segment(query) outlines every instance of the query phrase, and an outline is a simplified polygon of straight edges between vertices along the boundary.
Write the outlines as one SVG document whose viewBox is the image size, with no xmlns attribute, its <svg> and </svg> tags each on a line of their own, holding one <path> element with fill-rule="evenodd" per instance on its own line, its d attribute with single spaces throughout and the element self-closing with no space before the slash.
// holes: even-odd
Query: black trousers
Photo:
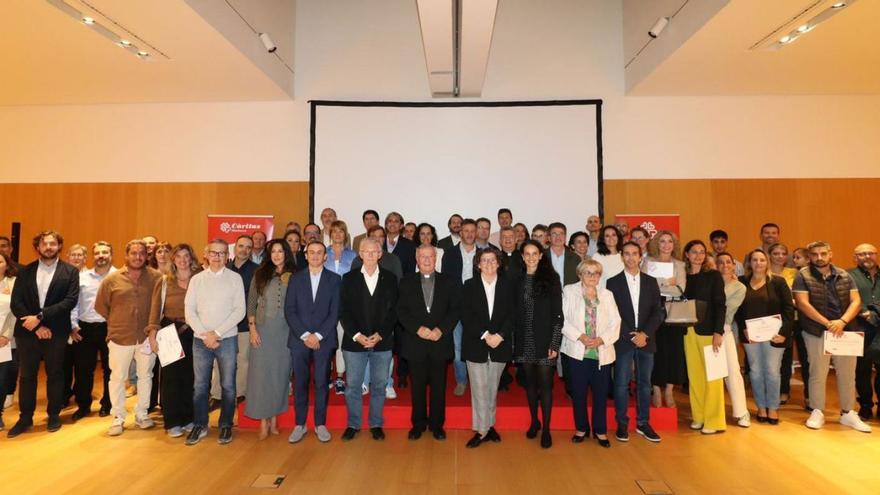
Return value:
<svg viewBox="0 0 880 495">
<path fill-rule="evenodd" d="M 445 422 L 445 403 L 448 360 L 429 357 L 423 361 L 409 361 L 409 371 L 412 382 L 411 392 L 412 396 L 412 406 L 411 421 L 414 429 L 423 431 L 427 428 L 433 430 L 442 428 Z M 430 414 L 428 400 L 428 387 L 430 387 Z"/>
<path fill-rule="evenodd" d="M 193 422 L 194 371 L 193 366 L 193 331 L 188 329 L 183 333 L 178 335 L 184 351 L 185 357 L 161 369 L 160 385 L 161 389 L 161 405 L 164 422 L 164 428 L 181 427 Z M 171 323 L 162 322 L 163 327 Z"/>
<path fill-rule="evenodd" d="M 793 351 L 796 345 L 801 374 L 801 377 L 804 384 L 804 398 L 809 399 L 809 361 L 803 337 L 802 331 L 796 326 L 793 336 L 794 343 L 785 349 L 781 365 L 780 380 L 781 378 L 780 391 L 781 394 L 790 394 L 790 383 L 792 375 Z M 798 325 L 797 320 L 794 325 Z"/>
<path fill-rule="evenodd" d="M 74 392 L 78 408 L 87 411 L 91 408 L 94 385 L 94 377 L 99 355 L 102 366 L 103 384 L 103 392 L 100 402 L 101 408 L 109 411 L 111 404 L 109 394 L 109 380 L 110 376 L 109 359 L 109 353 L 107 343 L 107 326 L 106 322 L 93 323 L 80 321 L 80 333 L 82 340 L 72 345 L 75 365 L 75 377 Z"/>
<path fill-rule="evenodd" d="M 6 396 L 14 393 L 16 388 L 16 384 L 18 377 L 18 349 L 12 349 L 12 360 L 6 362 L 0 363 L 0 412 L 2 412 Z"/>
<path fill-rule="evenodd" d="M 20 372 L 19 393 L 20 421 L 31 424 L 36 405 L 38 374 L 41 358 L 45 363 L 47 382 L 46 386 L 48 403 L 47 411 L 50 416 L 58 415 L 63 408 L 64 389 L 64 381 L 63 366 L 65 349 L 67 345 L 67 336 L 55 335 L 49 339 L 21 338 L 17 339 Z"/>
<path fill-rule="evenodd" d="M 868 358 L 858 356 L 855 375 L 855 382 L 857 394 L 857 399 L 860 406 L 869 409 L 873 407 L 875 403 L 874 398 L 875 393 L 880 399 L 880 367 L 878 367 Z M 876 330 L 866 328 L 864 342 L 864 348 L 866 352 L 876 334 Z M 877 374 L 872 377 L 873 371 L 877 367 Z"/>
<path fill-rule="evenodd" d="M 74 383 L 75 375 L 75 355 L 73 347 L 73 344 L 67 344 L 65 348 L 63 364 L 63 375 L 64 379 L 63 390 L 64 406 L 67 406 L 71 397 L 75 396 L 75 387 Z"/>
</svg>

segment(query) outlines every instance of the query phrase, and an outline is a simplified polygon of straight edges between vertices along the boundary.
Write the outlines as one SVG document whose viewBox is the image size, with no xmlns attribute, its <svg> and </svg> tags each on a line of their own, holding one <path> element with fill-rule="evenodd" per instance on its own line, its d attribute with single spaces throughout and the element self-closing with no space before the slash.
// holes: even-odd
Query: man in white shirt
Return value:
<svg viewBox="0 0 880 495">
<path fill-rule="evenodd" d="M 236 368 L 238 324 L 246 314 L 243 283 L 240 275 L 225 267 L 228 255 L 228 243 L 221 239 L 210 241 L 208 248 L 209 268 L 191 277 L 185 300 L 186 323 L 193 329 L 194 394 L 193 399 L 195 425 L 186 441 L 186 445 L 194 445 L 207 435 L 208 425 L 208 403 L 213 361 L 217 360 L 220 371 L 222 407 L 219 422 L 220 431 L 218 441 L 221 445 L 232 441 L 232 428 L 236 402 Z"/>
<path fill-rule="evenodd" d="M 589 240 L 588 255 L 591 256 L 597 252 L 598 248 L 598 240 L 602 226 L 601 219 L 596 215 L 589 216 L 585 227 L 587 232 L 589 235 Z"/>
<path fill-rule="evenodd" d="M 500 246 L 500 237 L 501 229 L 512 226 L 513 222 L 512 214 L 510 208 L 502 208 L 498 210 L 497 217 L 499 226 L 499 230 L 492 233 L 489 237 L 489 243 L 495 246 Z"/>
<path fill-rule="evenodd" d="M 265 250 L 265 246 L 267 241 L 267 237 L 265 233 L 259 230 L 253 232 L 250 237 L 252 241 L 252 246 L 249 259 L 258 265 L 261 264 L 266 255 Z"/>
<path fill-rule="evenodd" d="M 99 287 L 108 274 L 115 272 L 116 268 L 112 266 L 112 246 L 107 241 L 98 241 L 93 246 L 93 268 L 81 272 L 79 279 L 79 302 L 71 314 L 73 348 L 75 369 L 75 381 L 74 390 L 78 409 L 71 418 L 76 421 L 90 414 L 95 371 L 99 355 L 102 364 L 104 389 L 100 404 L 99 417 L 105 417 L 110 414 L 111 404 L 109 393 L 109 382 L 110 374 L 106 319 L 95 311 L 95 300 Z"/>
</svg>

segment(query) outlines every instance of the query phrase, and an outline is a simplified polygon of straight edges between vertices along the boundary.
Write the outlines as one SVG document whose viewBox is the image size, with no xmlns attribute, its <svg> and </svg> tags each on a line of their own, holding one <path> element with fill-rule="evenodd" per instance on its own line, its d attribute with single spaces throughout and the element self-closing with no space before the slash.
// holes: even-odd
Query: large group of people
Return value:
<svg viewBox="0 0 880 495">
<path fill-rule="evenodd" d="M 347 224 L 326 207 L 318 224 L 291 224 L 276 240 L 259 231 L 238 237 L 233 244 L 214 238 L 200 254 L 187 243 L 173 245 L 148 235 L 123 246 L 121 268 L 114 268 L 114 246 L 100 240 L 91 247 L 92 268 L 87 268 L 88 248 L 71 245 L 66 262 L 60 260 L 65 244 L 60 232 L 43 231 L 32 240 L 38 259 L 24 267 L 12 259 L 9 238 L 0 237 L 0 349 L 12 358 L 0 360 L 0 402 L 9 408 L 17 385 L 19 417 L 6 435 L 13 438 L 33 429 L 40 361 L 45 362 L 48 432 L 62 428 L 61 411 L 75 397 L 74 422 L 91 414 L 97 362 L 103 367 L 103 389 L 98 414 L 109 418 L 108 435 L 123 435 L 127 422 L 127 386 L 137 390 L 133 427 L 154 428 L 153 410 L 160 406 L 165 432 L 194 446 L 209 434 L 209 411 L 219 407 L 217 442 L 231 443 L 237 404 L 244 399 L 244 415 L 260 421 L 259 439 L 279 433 L 278 420 L 294 395 L 295 425 L 287 440 L 294 444 L 306 437 L 310 402 L 318 441 L 332 440 L 326 424 L 329 394 L 344 395 L 348 415 L 342 441 L 354 440 L 364 425 L 363 400 L 369 395 L 366 424 L 374 441 L 384 439 L 383 407 L 403 387 L 409 387 L 412 403 L 410 441 L 426 434 L 444 440 L 448 365 L 453 363 L 453 395 L 470 394 L 473 437 L 466 442 L 469 448 L 502 441 L 495 427 L 497 395 L 517 381 L 524 387 L 532 420 L 525 436 L 550 448 L 554 382 L 561 376 L 573 408 L 575 444 L 594 438 L 601 447 L 611 447 L 605 401 L 613 399 L 616 441 L 628 442 L 632 418 L 638 435 L 653 443 L 662 440 L 651 424 L 650 407 L 675 406 L 675 386 L 687 388 L 692 428 L 708 435 L 726 430 L 725 385 L 736 425 L 778 424 L 780 405 L 788 402 L 794 356 L 801 365 L 808 428 L 821 429 L 825 420 L 827 375 L 834 364 L 842 425 L 867 433 L 880 386 L 875 355 L 829 355 L 825 342 L 849 332 L 863 332 L 866 352 L 880 327 L 880 294 L 876 247 L 865 243 L 854 248 L 854 267 L 846 271 L 833 264 L 831 246 L 821 240 L 791 251 L 780 240 L 780 226 L 770 223 L 760 227 L 761 244 L 741 261 L 727 251 L 728 234 L 720 229 L 681 245 L 675 233 L 601 222 L 598 216 L 589 216 L 584 230 L 570 234 L 562 222 L 532 226 L 515 223 L 510 209 L 499 209 L 497 231 L 490 220 L 451 215 L 442 240 L 433 225 L 406 223 L 397 211 L 387 214 L 383 225 L 375 209 L 363 212 L 364 233 L 351 239 Z M 183 351 L 170 365 L 157 362 L 159 332 L 171 327 Z M 708 375 L 716 356 L 726 358 L 726 378 Z M 746 401 L 747 380 L 757 409 L 753 418 Z M 739 360 L 738 348 L 745 350 L 745 378 Z M 635 419 L 627 416 L 631 399 L 635 405 Z"/>
</svg>

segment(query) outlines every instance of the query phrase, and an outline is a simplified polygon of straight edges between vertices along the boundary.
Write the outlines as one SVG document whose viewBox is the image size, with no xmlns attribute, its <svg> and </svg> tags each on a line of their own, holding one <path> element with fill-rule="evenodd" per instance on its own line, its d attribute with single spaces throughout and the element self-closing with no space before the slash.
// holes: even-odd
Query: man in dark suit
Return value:
<svg viewBox="0 0 880 495">
<path fill-rule="evenodd" d="M 477 222 L 469 218 L 462 221 L 460 244 L 443 253 L 442 268 L 443 273 L 453 279 L 458 289 L 461 289 L 463 283 L 479 273 L 476 262 L 479 256 L 480 249 L 476 244 Z M 453 365 L 456 384 L 453 392 L 455 396 L 464 396 L 468 382 L 467 364 L 461 359 L 461 343 L 463 327 L 460 321 L 454 328 L 453 336 L 454 342 L 454 356 Z"/>
<path fill-rule="evenodd" d="M 75 267 L 59 260 L 59 254 L 63 246 L 63 238 L 58 232 L 44 231 L 34 238 L 33 245 L 39 254 L 39 259 L 26 266 L 19 274 L 11 295 L 10 309 L 17 319 L 14 331 L 17 345 L 20 371 L 19 396 L 20 413 L 19 420 L 7 434 L 11 439 L 32 428 L 35 409 L 39 366 L 41 358 L 45 363 L 47 379 L 48 419 L 48 431 L 53 432 L 61 428 L 60 415 L 63 404 L 63 373 L 62 368 L 67 341 L 71 331 L 71 312 L 78 302 L 79 288 L 79 272 Z"/>
<path fill-rule="evenodd" d="M 354 237 L 352 241 L 352 248 L 355 252 L 359 252 L 360 243 L 369 236 L 369 232 L 371 228 L 379 224 L 379 215 L 377 211 L 369 208 L 362 213 L 362 220 L 365 230 L 365 232 Z"/>
<path fill-rule="evenodd" d="M 577 270 L 577 266 L 581 261 L 580 257 L 566 246 L 567 238 L 567 228 L 562 222 L 552 222 L 548 228 L 550 240 L 550 245 L 546 254 L 550 256 L 551 262 L 555 271 L 559 274 L 562 286 L 578 282 Z"/>
<path fill-rule="evenodd" d="M 458 322 L 458 302 L 459 292 L 454 278 L 435 271 L 436 251 L 433 247 L 423 245 L 418 248 L 417 260 L 419 273 L 408 273 L 401 282 L 399 290 L 398 315 L 406 337 L 403 343 L 403 355 L 409 361 L 412 380 L 412 428 L 408 433 L 409 440 L 417 440 L 427 428 L 431 429 L 435 439 L 442 440 L 447 437 L 443 428 L 445 417 L 446 373 L 448 362 L 454 355 L 452 332 Z M 427 391 L 430 385 L 430 415 L 428 411 Z"/>
<path fill-rule="evenodd" d="M 665 311 L 656 279 L 641 272 L 641 249 L 637 243 L 629 241 L 623 245 L 622 256 L 625 267 L 624 271 L 610 278 L 606 284 L 607 289 L 613 293 L 621 319 L 620 338 L 615 344 L 616 353 L 614 391 L 617 427 L 616 438 L 621 441 L 628 441 L 628 421 L 627 410 L 629 399 L 629 384 L 632 377 L 632 368 L 634 363 L 636 372 L 636 390 L 637 432 L 651 442 L 659 442 L 660 438 L 649 424 L 649 412 L 651 389 L 651 375 L 656 348 L 655 335 L 665 317 Z"/>
<path fill-rule="evenodd" d="M 447 223 L 450 234 L 438 241 L 438 245 L 437 247 L 444 250 L 444 252 L 449 250 L 460 242 L 460 235 L 463 217 L 456 213 L 451 215 Z"/>
<path fill-rule="evenodd" d="M 362 426 L 362 389 L 359 385 L 363 383 L 367 365 L 371 368 L 370 383 L 369 427 L 374 440 L 384 439 L 382 410 L 384 405 L 393 345 L 394 330 L 397 323 L 398 278 L 392 273 L 379 267 L 379 260 L 382 256 L 381 243 L 366 237 L 359 245 L 359 255 L 363 262 L 362 268 L 348 272 L 343 278 L 342 285 L 340 319 L 343 329 L 343 339 L 341 343 L 349 382 L 345 395 L 348 417 L 347 427 L 342 437 L 343 441 L 351 440 L 356 436 Z"/>
<path fill-rule="evenodd" d="M 403 274 L 406 275 L 415 272 L 416 268 L 415 254 L 416 244 L 403 236 L 401 230 L 404 224 L 404 220 L 401 214 L 397 212 L 391 212 L 386 217 L 385 222 L 386 240 L 384 250 L 397 256 L 400 261 Z"/>
<path fill-rule="evenodd" d="M 295 382 L 295 415 L 296 425 L 289 438 L 290 443 L 300 442 L 307 432 L 306 423 L 308 412 L 308 394 L 310 378 L 310 362 L 314 360 L 315 386 L 314 421 L 318 438 L 321 442 L 328 442 L 331 438 L 326 425 L 330 363 L 337 345 L 337 328 L 341 280 L 338 275 L 323 268 L 326 257 L 326 248 L 320 240 L 312 240 L 306 247 L 308 269 L 299 271 L 291 279 L 285 302 L 285 316 L 290 328 L 288 343 L 291 353 Z"/>
<path fill-rule="evenodd" d="M 500 246 L 502 262 L 505 277 L 511 280 L 515 280 L 522 276 L 525 271 L 525 266 L 521 254 L 517 248 L 516 241 L 516 234 L 513 227 L 502 227 L 499 233 Z"/>
<path fill-rule="evenodd" d="M 476 220 L 476 245 L 480 250 L 490 247 L 497 249 L 499 247 L 491 243 L 489 239 L 491 234 L 491 220 L 485 217 L 481 217 Z"/>
</svg>

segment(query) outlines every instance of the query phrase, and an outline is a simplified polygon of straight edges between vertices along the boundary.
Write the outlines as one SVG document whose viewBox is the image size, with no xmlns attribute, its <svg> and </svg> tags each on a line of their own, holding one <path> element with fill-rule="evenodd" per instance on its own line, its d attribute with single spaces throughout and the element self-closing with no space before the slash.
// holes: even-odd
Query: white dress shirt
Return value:
<svg viewBox="0 0 880 495">
<path fill-rule="evenodd" d="M 467 251 L 462 243 L 458 244 L 462 255 L 462 284 L 473 277 L 473 268 L 474 258 L 478 248 L 474 247 L 470 252 Z"/>
<path fill-rule="evenodd" d="M 496 278 L 490 283 L 487 282 L 484 277 L 481 276 L 481 281 L 483 285 L 485 291 L 488 310 L 489 319 L 491 320 L 493 314 L 494 306 L 495 294 L 495 290 L 497 282 L 497 274 Z M 485 339 L 489 332 L 485 330 L 481 336 L 481 339 Z"/>
<path fill-rule="evenodd" d="M 627 271 L 624 271 L 624 275 L 626 279 L 629 291 L 634 312 L 634 323 L 637 327 L 639 319 L 639 308 L 640 286 L 640 272 L 635 275 L 633 275 Z"/>
<path fill-rule="evenodd" d="M 309 270 L 309 275 L 310 279 L 313 302 L 315 301 L 323 269 L 322 267 L 317 273 L 313 273 Z M 312 332 L 304 332 L 300 337 L 301 340 L 305 340 Z M 323 339 L 323 337 L 319 332 L 314 332 L 319 341 Z"/>
<path fill-rule="evenodd" d="M 58 263 L 58 257 L 54 261 L 47 265 L 41 260 L 39 262 L 36 280 L 39 298 L 40 308 L 44 307 L 49 287 L 54 276 Z"/>
<path fill-rule="evenodd" d="M 111 265 L 107 273 L 103 275 L 98 274 L 94 268 L 86 270 L 80 274 L 79 281 L 79 297 L 77 305 L 71 312 L 71 320 L 72 328 L 79 328 L 79 321 L 91 323 L 101 323 L 107 320 L 94 310 L 96 296 L 102 281 L 110 274 L 118 270 Z"/>
</svg>

